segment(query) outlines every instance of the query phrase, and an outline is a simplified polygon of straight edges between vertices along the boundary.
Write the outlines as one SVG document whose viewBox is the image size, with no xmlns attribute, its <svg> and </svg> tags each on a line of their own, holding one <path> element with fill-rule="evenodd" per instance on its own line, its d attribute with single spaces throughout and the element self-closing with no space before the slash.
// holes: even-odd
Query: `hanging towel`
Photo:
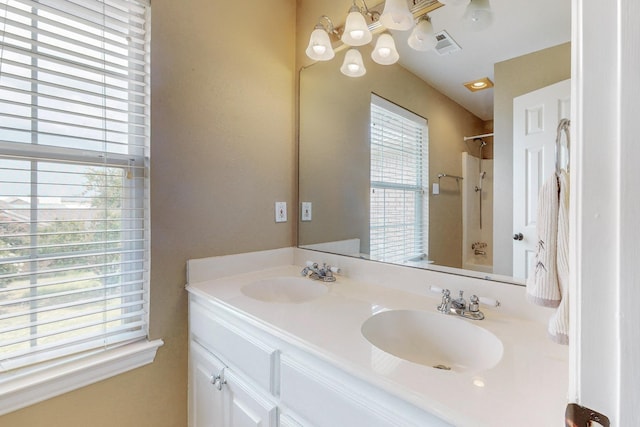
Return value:
<svg viewBox="0 0 640 427">
<path fill-rule="evenodd" d="M 561 293 L 561 301 L 556 311 L 549 320 L 548 331 L 552 340 L 560 344 L 568 345 L 569 321 L 569 298 L 568 294 L 569 284 L 569 176 L 566 171 L 562 170 L 559 176 L 559 203 L 557 237 L 557 274 L 558 282 Z"/>
<path fill-rule="evenodd" d="M 562 297 L 557 272 L 557 254 L 559 199 L 558 176 L 554 173 L 543 185 L 538 194 L 537 227 L 537 243 L 534 264 L 526 282 L 526 289 L 527 299 L 535 304 L 547 307 L 557 307 L 560 303 Z"/>
</svg>

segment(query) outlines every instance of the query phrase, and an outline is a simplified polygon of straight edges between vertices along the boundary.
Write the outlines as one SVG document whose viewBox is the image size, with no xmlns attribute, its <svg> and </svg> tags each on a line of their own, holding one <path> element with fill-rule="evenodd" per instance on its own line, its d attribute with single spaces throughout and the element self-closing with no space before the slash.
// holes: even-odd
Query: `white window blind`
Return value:
<svg viewBox="0 0 640 427">
<path fill-rule="evenodd" d="M 130 0 L 0 0 L 0 372 L 84 351 L 104 349 L 147 337 L 149 249 L 148 176 L 149 112 L 148 73 L 148 3 Z"/>
<path fill-rule="evenodd" d="M 370 255 L 372 259 L 393 262 L 402 262 L 425 257 L 428 246 L 428 195 L 427 191 L 428 161 L 428 152 L 427 123 L 425 119 L 377 96 L 372 94 L 370 131 L 371 147 L 370 241 Z"/>
</svg>

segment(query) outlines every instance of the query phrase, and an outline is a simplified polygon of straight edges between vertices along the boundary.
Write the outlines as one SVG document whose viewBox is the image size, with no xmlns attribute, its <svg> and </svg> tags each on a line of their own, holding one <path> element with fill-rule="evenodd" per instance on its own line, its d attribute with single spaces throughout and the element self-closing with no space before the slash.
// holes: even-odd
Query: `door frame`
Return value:
<svg viewBox="0 0 640 427">
<path fill-rule="evenodd" d="M 640 56 L 637 48 L 640 41 L 640 30 L 633 21 L 640 13 L 640 3 L 635 0 L 615 0 L 607 3 L 572 0 L 572 98 L 571 257 L 570 304 L 571 310 L 569 400 L 591 408 L 608 416 L 613 425 L 633 425 L 640 417 L 640 368 L 636 363 L 640 358 L 640 313 L 635 302 L 640 301 L 640 267 L 639 256 L 640 228 L 637 224 L 640 216 L 640 191 L 635 187 L 640 181 L 640 168 L 635 164 L 640 157 L 640 145 L 635 142 L 640 136 L 640 78 L 637 72 L 640 67 Z"/>
</svg>

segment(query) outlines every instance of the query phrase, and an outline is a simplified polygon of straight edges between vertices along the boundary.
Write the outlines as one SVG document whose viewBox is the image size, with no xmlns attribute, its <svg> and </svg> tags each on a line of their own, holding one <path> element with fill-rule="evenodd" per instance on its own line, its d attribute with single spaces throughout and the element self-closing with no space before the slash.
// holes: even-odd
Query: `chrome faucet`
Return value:
<svg viewBox="0 0 640 427">
<path fill-rule="evenodd" d="M 456 299 L 452 299 L 449 290 L 432 287 L 432 290 L 442 292 L 442 299 L 440 305 L 437 306 L 437 311 L 444 314 L 451 315 L 455 315 L 474 320 L 482 320 L 486 316 L 479 310 L 479 305 L 481 298 L 475 295 L 470 296 L 469 303 L 464 299 L 463 291 L 459 291 L 459 297 Z M 492 300 L 487 298 L 482 298 L 488 305 L 499 306 L 500 302 L 496 300 Z"/>
<path fill-rule="evenodd" d="M 467 307 L 467 303 L 463 296 L 463 290 L 459 291 L 459 298 L 451 301 L 451 306 L 456 309 L 459 310 L 465 310 Z"/>
<path fill-rule="evenodd" d="M 301 271 L 301 275 L 310 278 L 314 280 L 320 280 L 326 282 L 332 282 L 336 281 L 336 277 L 333 275 L 340 272 L 339 268 L 330 266 L 325 263 L 323 263 L 322 267 L 319 267 L 318 263 L 308 261 L 306 267 Z"/>
</svg>

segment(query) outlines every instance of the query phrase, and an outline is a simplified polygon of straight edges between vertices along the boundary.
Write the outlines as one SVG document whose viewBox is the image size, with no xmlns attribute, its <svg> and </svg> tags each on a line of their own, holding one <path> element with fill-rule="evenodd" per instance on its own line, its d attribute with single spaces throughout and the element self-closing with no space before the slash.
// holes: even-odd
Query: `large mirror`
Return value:
<svg viewBox="0 0 640 427">
<path fill-rule="evenodd" d="M 435 32 L 444 36 L 439 51 L 417 52 L 407 45 L 408 33 L 392 31 L 400 57 L 398 64 L 386 66 L 376 64 L 370 59 L 371 46 L 360 47 L 367 72 L 360 78 L 348 77 L 339 72 L 346 49 L 338 51 L 334 60 L 312 64 L 300 70 L 299 113 L 299 198 L 301 205 L 298 232 L 299 247 L 521 284 L 525 277 L 513 266 L 514 231 L 513 227 L 514 173 L 528 173 L 513 168 L 513 98 L 570 78 L 570 2 L 553 0 L 491 0 L 492 23 L 483 31 L 472 31 L 464 20 L 465 6 L 439 6 L 429 13 Z M 424 175 L 420 190 L 408 198 L 406 192 L 400 197 L 384 182 L 378 182 L 380 176 L 375 137 L 381 124 L 371 122 L 379 106 L 393 115 L 422 118 L 426 124 L 418 167 Z M 463 84 L 484 77 L 490 78 L 495 87 L 471 93 Z M 398 257 L 393 248 L 405 245 L 412 239 L 420 240 L 423 246 L 413 246 Z M 400 223 L 418 237 L 400 237 L 391 230 Z M 451 50 L 447 43 L 459 46 L 459 50 Z M 382 167 L 406 162 L 399 160 Z"/>
</svg>

